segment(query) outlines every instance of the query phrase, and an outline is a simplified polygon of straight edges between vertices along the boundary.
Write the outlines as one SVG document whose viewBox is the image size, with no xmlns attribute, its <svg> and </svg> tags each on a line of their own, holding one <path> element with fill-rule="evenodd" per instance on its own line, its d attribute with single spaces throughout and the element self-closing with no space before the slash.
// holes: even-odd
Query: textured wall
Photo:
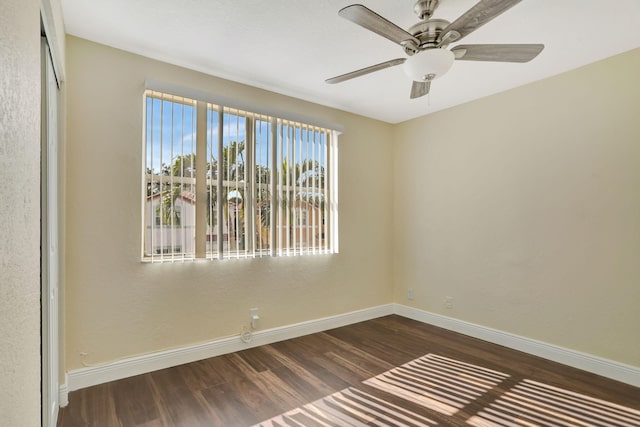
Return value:
<svg viewBox="0 0 640 427">
<path fill-rule="evenodd" d="M 39 242 L 40 152 L 40 46 L 39 0 L 3 0 L 0 4 L 0 201 L 0 308 L 0 424 L 8 426 L 40 426 L 40 271 Z"/>
<path fill-rule="evenodd" d="M 394 271 L 396 300 L 426 310 L 640 367 L 640 341 L 637 334 L 640 323 L 640 115 L 640 48 L 564 74 L 402 124 L 395 129 L 394 208 Z M 414 288 L 415 301 L 406 301 L 407 288 Z M 444 298 L 454 297 L 453 309 L 445 309 Z"/>
<path fill-rule="evenodd" d="M 242 325 L 248 322 L 249 307 L 259 307 L 262 328 L 271 328 L 389 303 L 392 299 L 391 246 L 391 172 L 389 166 L 392 130 L 390 125 L 205 75 L 72 37 L 67 37 L 67 105 L 66 208 L 66 321 L 67 369 L 82 368 L 81 352 L 87 352 L 86 363 L 102 363 L 121 358 L 239 334 Z M 345 131 L 340 140 L 340 253 L 336 255 L 158 264 L 140 263 L 142 100 L 145 79 L 156 79 L 286 111 L 291 111 L 344 125 Z"/>
</svg>

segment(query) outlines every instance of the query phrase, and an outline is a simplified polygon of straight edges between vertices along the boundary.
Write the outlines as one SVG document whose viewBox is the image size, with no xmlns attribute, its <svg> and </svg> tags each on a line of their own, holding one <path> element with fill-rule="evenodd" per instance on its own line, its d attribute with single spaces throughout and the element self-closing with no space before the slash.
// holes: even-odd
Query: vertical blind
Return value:
<svg viewBox="0 0 640 427">
<path fill-rule="evenodd" d="M 197 259 L 216 259 L 334 253 L 338 251 L 337 220 L 337 131 L 298 122 L 150 90 L 145 91 L 144 179 L 143 259 L 151 261 L 177 261 Z"/>
</svg>

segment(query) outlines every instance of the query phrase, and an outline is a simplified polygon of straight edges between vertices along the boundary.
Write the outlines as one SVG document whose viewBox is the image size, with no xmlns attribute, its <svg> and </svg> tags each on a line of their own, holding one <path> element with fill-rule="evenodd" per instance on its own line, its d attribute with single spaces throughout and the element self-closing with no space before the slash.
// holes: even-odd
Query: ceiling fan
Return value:
<svg viewBox="0 0 640 427">
<path fill-rule="evenodd" d="M 450 68 L 455 60 L 511 62 L 528 62 L 537 56 L 544 48 L 544 44 L 479 44 L 457 45 L 450 50 L 446 49 L 450 44 L 458 41 L 520 2 L 522 0 L 481 0 L 474 6 L 457 19 L 451 23 L 443 19 L 430 19 L 439 4 L 439 0 L 417 0 L 414 6 L 414 11 L 421 21 L 411 27 L 406 31 L 363 5 L 355 4 L 346 7 L 337 12 L 340 16 L 402 46 L 408 57 L 394 59 L 325 80 L 330 84 L 338 83 L 391 67 L 403 64 L 405 73 L 413 80 L 410 96 L 411 100 L 429 94 L 431 82 L 445 74 Z"/>
</svg>

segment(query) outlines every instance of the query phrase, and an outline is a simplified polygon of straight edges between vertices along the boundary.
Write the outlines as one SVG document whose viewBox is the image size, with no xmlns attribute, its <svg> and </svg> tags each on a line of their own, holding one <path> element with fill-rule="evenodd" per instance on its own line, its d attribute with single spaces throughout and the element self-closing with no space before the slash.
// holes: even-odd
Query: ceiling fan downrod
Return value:
<svg viewBox="0 0 640 427">
<path fill-rule="evenodd" d="M 439 3 L 439 0 L 417 0 L 414 6 L 414 11 L 420 20 L 426 20 L 430 19 L 433 15 Z"/>
</svg>

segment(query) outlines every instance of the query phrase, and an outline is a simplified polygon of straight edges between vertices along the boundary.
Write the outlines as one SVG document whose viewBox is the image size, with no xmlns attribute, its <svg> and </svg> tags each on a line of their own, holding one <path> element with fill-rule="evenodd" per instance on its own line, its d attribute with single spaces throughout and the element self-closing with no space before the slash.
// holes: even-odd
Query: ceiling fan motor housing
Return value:
<svg viewBox="0 0 640 427">
<path fill-rule="evenodd" d="M 442 19 L 430 19 L 430 20 L 417 23 L 408 29 L 408 32 L 421 42 L 418 46 L 403 45 L 406 54 L 410 56 L 423 50 L 439 47 L 447 47 L 448 44 L 439 42 L 438 40 L 443 30 L 449 25 L 449 21 Z"/>
</svg>

